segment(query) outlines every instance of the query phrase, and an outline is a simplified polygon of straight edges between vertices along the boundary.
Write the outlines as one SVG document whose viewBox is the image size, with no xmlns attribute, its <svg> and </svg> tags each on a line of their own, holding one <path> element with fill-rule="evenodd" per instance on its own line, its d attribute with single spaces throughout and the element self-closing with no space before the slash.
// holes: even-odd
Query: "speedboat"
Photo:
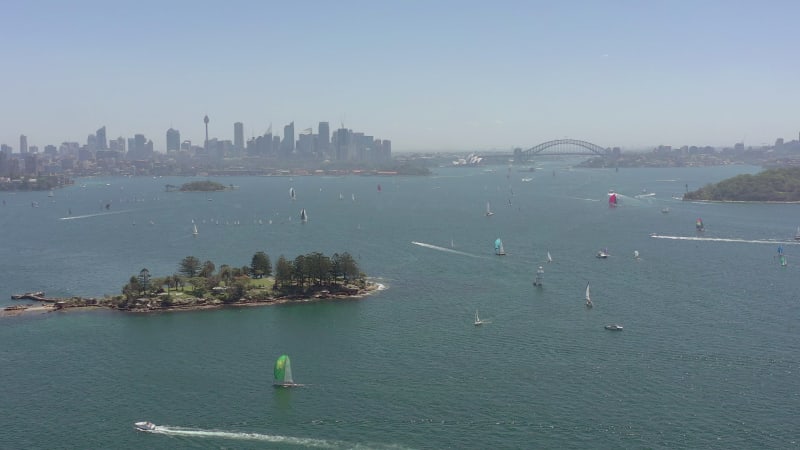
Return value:
<svg viewBox="0 0 800 450">
<path fill-rule="evenodd" d="M 616 324 L 609 324 L 611 325 L 606 325 L 605 328 L 606 330 L 615 331 L 622 331 L 623 329 L 624 328 L 620 325 Z"/>
<path fill-rule="evenodd" d="M 144 421 L 140 422 L 135 422 L 134 425 L 135 428 L 140 431 L 144 431 L 148 432 L 157 430 L 156 429 L 156 425 L 154 423 L 147 421 Z"/>
<path fill-rule="evenodd" d="M 596 257 L 599 258 L 606 258 L 610 255 L 605 251 L 601 250 L 597 252 Z"/>
</svg>

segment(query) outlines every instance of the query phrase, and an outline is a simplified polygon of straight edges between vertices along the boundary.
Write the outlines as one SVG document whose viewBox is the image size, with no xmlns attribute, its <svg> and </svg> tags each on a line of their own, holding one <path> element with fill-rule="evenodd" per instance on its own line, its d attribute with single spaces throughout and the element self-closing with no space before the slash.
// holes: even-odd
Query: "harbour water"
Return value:
<svg viewBox="0 0 800 450">
<path fill-rule="evenodd" d="M 246 266 L 256 251 L 265 251 L 272 260 L 313 252 L 351 252 L 364 271 L 388 288 L 365 299 L 297 305 L 154 314 L 78 310 L 0 318 L 0 379 L 3 383 L 1 448 L 785 448 L 799 446 L 800 370 L 800 247 L 792 240 L 800 218 L 797 204 L 706 204 L 676 201 L 673 196 L 737 174 L 759 172 L 757 167 L 592 170 L 574 169 L 554 160 L 529 173 L 516 168 L 441 168 L 431 177 L 262 177 L 216 179 L 237 189 L 215 193 L 166 193 L 164 187 L 190 181 L 182 178 L 88 178 L 49 197 L 46 192 L 1 193 L 0 307 L 13 304 L 10 294 L 41 289 L 52 296 L 117 294 L 130 277 L 146 267 L 155 277 L 176 273 L 181 258 L 191 255 L 218 265 Z M 272 388 L 272 363 L 282 352 L 291 355 L 295 381 L 308 385 L 297 389 Z M 158 424 L 157 433 L 135 432 L 133 423 L 144 419 Z M 622 202 L 616 208 L 607 207 L 607 190 L 616 189 Z M 591 282 L 593 309 L 584 308 L 585 283 Z M 539 264 L 545 268 L 542 288 L 531 285 Z M 781 242 L 790 263 L 782 268 L 775 257 Z M 494 240 L 501 237 L 507 256 L 494 256 Z M 475 309 L 491 324 L 473 327 Z M 698 235 L 693 224 L 701 216 L 707 230 Z M 622 332 L 604 330 L 610 322 L 625 326 Z M 599 248 L 608 248 L 609 259 L 594 258 Z M 302 207 L 308 212 L 308 223 L 298 220 Z M 485 216 L 487 200 L 496 214 Z"/>
</svg>

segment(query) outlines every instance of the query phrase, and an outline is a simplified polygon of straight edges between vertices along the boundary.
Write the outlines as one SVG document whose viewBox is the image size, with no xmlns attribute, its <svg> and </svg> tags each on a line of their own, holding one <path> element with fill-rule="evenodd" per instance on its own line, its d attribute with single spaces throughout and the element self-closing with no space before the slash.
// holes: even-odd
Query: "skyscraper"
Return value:
<svg viewBox="0 0 800 450">
<path fill-rule="evenodd" d="M 20 153 L 27 153 L 28 151 L 27 137 L 23 134 L 21 134 L 20 137 Z"/>
<path fill-rule="evenodd" d="M 166 133 L 167 152 L 176 151 L 180 150 L 180 132 L 172 128 L 169 128 Z"/>
<path fill-rule="evenodd" d="M 295 142 L 294 121 L 284 127 L 284 134 L 281 149 L 284 156 L 288 156 L 292 154 L 294 150 L 295 146 Z"/>
<path fill-rule="evenodd" d="M 330 134 L 329 122 L 319 122 L 318 128 L 318 132 L 317 151 L 322 155 L 326 156 L 329 154 Z"/>
<path fill-rule="evenodd" d="M 234 146 L 238 152 L 244 149 L 244 136 L 243 123 L 237 121 L 234 125 Z"/>
<path fill-rule="evenodd" d="M 96 131 L 96 139 L 95 144 L 97 149 L 104 150 L 108 148 L 107 144 L 106 131 L 106 127 L 104 126 Z"/>
</svg>

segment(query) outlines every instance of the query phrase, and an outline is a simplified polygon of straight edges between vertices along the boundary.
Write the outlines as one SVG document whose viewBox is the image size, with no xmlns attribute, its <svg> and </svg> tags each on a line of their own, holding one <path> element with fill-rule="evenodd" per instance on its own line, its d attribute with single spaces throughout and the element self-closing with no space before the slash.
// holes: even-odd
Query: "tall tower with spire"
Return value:
<svg viewBox="0 0 800 450">
<path fill-rule="evenodd" d="M 205 130 L 205 143 L 204 148 L 207 152 L 208 150 L 208 144 L 209 140 L 208 133 L 208 128 L 209 118 L 206 114 L 204 118 Z"/>
</svg>

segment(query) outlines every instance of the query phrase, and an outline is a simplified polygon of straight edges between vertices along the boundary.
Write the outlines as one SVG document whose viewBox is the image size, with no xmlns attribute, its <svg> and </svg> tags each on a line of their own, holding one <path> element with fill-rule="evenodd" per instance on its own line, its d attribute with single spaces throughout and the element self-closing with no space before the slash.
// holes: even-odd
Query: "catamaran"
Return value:
<svg viewBox="0 0 800 450">
<path fill-rule="evenodd" d="M 585 294 L 586 303 L 585 304 L 587 308 L 589 308 L 593 307 L 593 304 L 590 297 L 590 289 L 589 282 L 587 282 L 587 284 Z"/>
<path fill-rule="evenodd" d="M 284 354 L 277 359 L 274 368 L 274 381 L 273 385 L 276 387 L 294 387 L 303 386 L 302 384 L 294 383 L 292 376 L 291 366 L 289 356 Z"/>
<path fill-rule="evenodd" d="M 491 211 L 490 204 L 488 201 L 486 204 L 486 216 L 492 216 L 494 213 Z"/>
<path fill-rule="evenodd" d="M 495 242 L 495 254 L 499 256 L 507 255 L 506 254 L 504 250 L 503 245 L 503 244 L 500 238 L 497 238 Z"/>
</svg>

